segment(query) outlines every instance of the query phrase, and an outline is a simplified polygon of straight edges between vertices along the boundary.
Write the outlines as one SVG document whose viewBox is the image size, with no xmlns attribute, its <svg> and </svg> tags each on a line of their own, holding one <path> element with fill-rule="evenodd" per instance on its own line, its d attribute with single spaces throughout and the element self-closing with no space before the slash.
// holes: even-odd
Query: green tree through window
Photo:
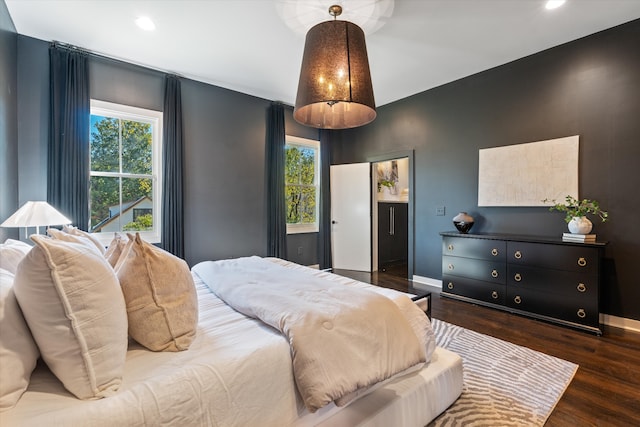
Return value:
<svg viewBox="0 0 640 427">
<path fill-rule="evenodd" d="M 90 229 L 100 240 L 109 241 L 114 231 L 140 231 L 146 240 L 154 243 L 160 240 L 160 225 L 161 175 L 160 165 L 161 153 L 162 113 L 160 112 L 95 100 L 91 100 L 90 137 Z"/>
<path fill-rule="evenodd" d="M 138 122 L 94 115 L 92 119 L 91 146 L 91 172 L 110 172 L 122 176 L 91 176 L 91 224 L 92 228 L 110 217 L 115 213 L 119 214 L 121 210 L 120 203 L 120 195 L 122 195 L 122 203 L 124 208 L 144 197 L 152 198 L 152 151 L 151 124 Z M 149 226 L 137 228 L 129 228 L 129 230 L 147 230 L 152 228 L 152 222 Z M 138 176 L 148 174 L 148 178 Z"/>
<path fill-rule="evenodd" d="M 310 146 L 294 144 L 289 142 L 285 147 L 285 193 L 287 208 L 287 225 L 293 225 L 297 224 L 317 227 L 317 211 L 318 181 L 317 177 L 318 163 L 318 148 L 313 146 L 314 141 L 310 141 Z"/>
</svg>

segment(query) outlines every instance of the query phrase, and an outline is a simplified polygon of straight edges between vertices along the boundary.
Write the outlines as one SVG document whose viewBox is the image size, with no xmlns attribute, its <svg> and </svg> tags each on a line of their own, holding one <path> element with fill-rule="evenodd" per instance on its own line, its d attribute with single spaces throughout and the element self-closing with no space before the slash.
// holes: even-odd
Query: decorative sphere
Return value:
<svg viewBox="0 0 640 427">
<path fill-rule="evenodd" d="M 467 234 L 474 224 L 474 218 L 469 215 L 465 212 L 459 212 L 453 219 L 453 223 L 458 231 L 463 234 Z"/>
</svg>

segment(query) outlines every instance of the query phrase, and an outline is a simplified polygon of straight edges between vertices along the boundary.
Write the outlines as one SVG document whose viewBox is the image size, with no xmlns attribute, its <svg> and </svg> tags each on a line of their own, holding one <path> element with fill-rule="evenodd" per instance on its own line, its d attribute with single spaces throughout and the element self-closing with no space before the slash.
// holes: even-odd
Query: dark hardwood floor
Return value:
<svg viewBox="0 0 640 427">
<path fill-rule="evenodd" d="M 432 295 L 432 316 L 438 319 L 576 363 L 579 367 L 576 375 L 547 421 L 546 426 L 640 426 L 640 334 L 613 327 L 604 326 L 604 334 L 600 337 L 583 332 L 533 319 L 439 296 L 435 291 Z M 407 292 L 413 284 L 411 281 L 391 274 L 381 273 L 366 273 L 337 269 L 334 273 L 366 282 Z"/>
</svg>

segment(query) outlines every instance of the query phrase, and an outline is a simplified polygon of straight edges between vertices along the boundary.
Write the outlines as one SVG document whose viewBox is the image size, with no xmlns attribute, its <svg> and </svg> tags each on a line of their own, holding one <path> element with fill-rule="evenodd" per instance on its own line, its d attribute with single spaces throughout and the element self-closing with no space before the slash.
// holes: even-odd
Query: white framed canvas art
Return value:
<svg viewBox="0 0 640 427">
<path fill-rule="evenodd" d="M 578 198 L 578 169 L 579 135 L 528 143 L 483 149 L 479 149 L 478 206 L 547 206 L 551 203 L 543 203 L 544 199 L 563 200 L 568 194 Z"/>
</svg>

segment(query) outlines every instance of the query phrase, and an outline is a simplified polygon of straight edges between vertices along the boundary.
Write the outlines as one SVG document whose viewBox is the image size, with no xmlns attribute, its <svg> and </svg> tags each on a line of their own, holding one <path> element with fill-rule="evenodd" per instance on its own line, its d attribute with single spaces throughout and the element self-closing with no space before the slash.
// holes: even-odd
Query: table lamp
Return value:
<svg viewBox="0 0 640 427">
<path fill-rule="evenodd" d="M 71 224 L 71 221 L 50 205 L 44 201 L 28 201 L 0 225 L 0 227 L 4 227 L 8 228 L 15 227 L 25 227 L 25 237 L 28 237 L 28 227 L 36 227 L 36 233 L 39 234 L 39 226 L 64 225 Z"/>
</svg>

